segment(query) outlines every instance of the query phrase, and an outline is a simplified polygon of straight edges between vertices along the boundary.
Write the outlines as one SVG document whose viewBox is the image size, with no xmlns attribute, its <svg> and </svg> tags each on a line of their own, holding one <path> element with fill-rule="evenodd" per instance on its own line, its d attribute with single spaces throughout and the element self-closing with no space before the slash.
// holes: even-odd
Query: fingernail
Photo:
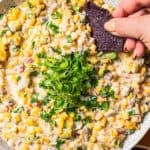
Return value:
<svg viewBox="0 0 150 150">
<path fill-rule="evenodd" d="M 124 52 L 128 52 L 128 50 L 125 46 L 124 48 Z"/>
<path fill-rule="evenodd" d="M 137 57 L 137 55 L 135 51 L 133 53 L 133 59 L 136 59 Z"/>
<path fill-rule="evenodd" d="M 104 26 L 105 29 L 110 32 L 115 32 L 115 23 L 114 19 L 112 20 L 111 20 L 105 23 Z"/>
</svg>

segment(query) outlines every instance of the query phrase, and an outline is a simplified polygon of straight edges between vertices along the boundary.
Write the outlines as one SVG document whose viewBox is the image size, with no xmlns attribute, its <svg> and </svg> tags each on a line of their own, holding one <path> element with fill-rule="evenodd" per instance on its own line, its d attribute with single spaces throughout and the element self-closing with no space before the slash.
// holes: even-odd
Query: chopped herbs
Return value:
<svg viewBox="0 0 150 150">
<path fill-rule="evenodd" d="M 108 84 L 107 86 L 105 86 L 100 90 L 99 95 L 103 97 L 107 97 L 114 98 L 115 97 L 115 93 Z"/>
<path fill-rule="evenodd" d="M 53 13 L 51 16 L 52 19 L 61 19 L 62 18 L 62 14 L 61 13 L 57 11 L 58 12 Z"/>
<path fill-rule="evenodd" d="M 18 76 L 17 79 L 17 81 L 20 81 L 21 80 L 21 76 Z"/>
<path fill-rule="evenodd" d="M 40 115 L 41 119 L 42 119 L 46 122 L 50 122 L 51 114 L 48 112 L 43 111 L 43 113 L 42 111 Z"/>
<path fill-rule="evenodd" d="M 34 94 L 31 100 L 31 103 L 37 103 L 38 101 L 38 99 L 39 93 L 35 93 L 37 94 Z"/>
<path fill-rule="evenodd" d="M 55 34 L 59 33 L 59 27 L 51 22 L 52 21 L 47 21 L 46 24 L 47 27 L 51 29 L 51 31 Z"/>
<path fill-rule="evenodd" d="M 109 102 L 106 101 L 101 104 L 101 109 L 105 111 L 107 111 L 109 108 Z"/>
<path fill-rule="evenodd" d="M 38 71 L 31 71 L 29 75 L 31 77 L 35 77 L 39 74 Z"/>
<path fill-rule="evenodd" d="M 73 8 L 72 9 L 74 13 L 78 13 L 80 11 L 80 7 L 78 6 L 73 6 Z"/>
<path fill-rule="evenodd" d="M 65 141 L 59 138 L 58 138 L 55 145 L 54 146 L 58 149 L 56 150 L 60 150 L 61 144 L 62 146 L 65 142 Z"/>
<path fill-rule="evenodd" d="M 20 46 L 16 45 L 14 45 L 14 47 L 12 49 L 13 52 L 18 52 L 20 50 Z"/>
<path fill-rule="evenodd" d="M 48 94 L 47 92 L 48 97 L 54 101 L 54 106 L 50 109 L 49 116 L 49 118 L 53 112 L 54 114 L 58 111 L 68 111 L 66 112 L 74 111 L 79 105 L 83 105 L 89 108 L 90 109 L 94 108 L 98 106 L 98 103 L 95 99 L 94 102 L 91 100 L 85 101 L 81 101 L 81 96 L 86 94 L 90 88 L 94 87 L 96 84 L 95 80 L 97 80 L 95 77 L 95 71 L 94 67 L 90 64 L 88 63 L 86 59 L 87 55 L 86 53 L 81 54 L 77 53 L 73 53 L 68 55 L 64 56 L 63 55 L 61 59 L 51 58 L 46 58 L 43 64 L 48 69 L 47 71 L 48 73 L 45 72 L 43 75 L 44 79 L 41 81 L 39 85 L 41 88 L 48 89 Z"/>
<path fill-rule="evenodd" d="M 103 70 L 105 71 L 100 75 L 99 74 L 99 78 L 103 78 L 106 74 L 110 72 L 110 71 L 106 69 L 107 70 Z"/>
<path fill-rule="evenodd" d="M 13 110 L 13 113 L 20 113 L 25 109 L 23 108 L 25 107 L 21 106 L 16 108 Z"/>
<path fill-rule="evenodd" d="M 106 53 L 104 56 L 104 58 L 111 60 L 115 60 L 117 58 L 117 54 L 114 52 L 109 52 L 111 53 Z"/>
<path fill-rule="evenodd" d="M 134 130 L 127 130 L 126 129 L 125 134 L 130 135 L 134 133 L 136 131 Z"/>
<path fill-rule="evenodd" d="M 71 35 L 67 35 L 67 41 L 68 43 L 72 43 L 72 39 Z"/>
<path fill-rule="evenodd" d="M 30 0 L 27 0 L 28 7 L 31 8 L 32 8 L 32 4 L 31 4 Z"/>
<path fill-rule="evenodd" d="M 32 49 L 35 48 L 35 40 L 34 42 L 33 40 L 31 45 Z"/>
<path fill-rule="evenodd" d="M 61 51 L 60 50 L 56 48 L 51 46 L 52 51 L 58 54 L 61 54 Z"/>
<path fill-rule="evenodd" d="M 0 20 L 2 20 L 4 16 L 4 14 L 0 13 Z"/>
<path fill-rule="evenodd" d="M 128 115 L 131 116 L 136 115 L 136 113 L 135 109 L 128 111 Z"/>
<path fill-rule="evenodd" d="M 90 116 L 87 116 L 84 120 L 85 124 L 87 124 L 91 122 L 92 120 Z"/>
<path fill-rule="evenodd" d="M 89 98 L 83 101 L 81 101 L 81 105 L 85 106 L 87 109 L 93 109 L 100 108 L 101 107 L 99 102 L 98 102 L 96 97 L 92 97 L 90 98 Z"/>
<path fill-rule="evenodd" d="M 6 30 L 1 30 L 0 33 L 0 37 L 1 37 L 8 31 Z"/>
<path fill-rule="evenodd" d="M 75 114 L 75 116 L 74 120 L 77 121 L 81 121 L 82 119 L 81 115 L 77 114 Z"/>
<path fill-rule="evenodd" d="M 37 54 L 38 58 L 46 58 L 46 53 L 44 52 L 39 53 Z"/>
</svg>

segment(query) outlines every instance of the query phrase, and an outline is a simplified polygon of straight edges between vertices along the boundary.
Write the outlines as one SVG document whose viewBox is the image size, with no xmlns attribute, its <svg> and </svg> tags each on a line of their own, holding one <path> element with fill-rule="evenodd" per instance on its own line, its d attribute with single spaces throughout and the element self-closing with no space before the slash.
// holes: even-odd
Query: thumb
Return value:
<svg viewBox="0 0 150 150">
<path fill-rule="evenodd" d="M 131 18 L 127 17 L 129 18 L 116 18 L 112 19 L 109 21 L 105 23 L 104 28 L 108 31 L 115 35 L 123 37 L 128 37 L 138 39 L 140 39 L 142 32 L 141 30 L 143 25 L 141 18 L 142 19 L 141 17 L 137 17 Z"/>
</svg>

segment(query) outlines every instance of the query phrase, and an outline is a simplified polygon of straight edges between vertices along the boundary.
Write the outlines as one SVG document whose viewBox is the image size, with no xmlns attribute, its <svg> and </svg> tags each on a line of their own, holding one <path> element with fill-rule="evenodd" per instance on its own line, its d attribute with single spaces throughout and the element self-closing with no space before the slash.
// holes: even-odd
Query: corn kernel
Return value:
<svg viewBox="0 0 150 150">
<path fill-rule="evenodd" d="M 0 39 L 0 61 L 6 61 L 7 58 L 7 54 L 5 49 L 6 49 L 4 44 L 3 43 L 1 37 Z"/>
<path fill-rule="evenodd" d="M 16 7 L 16 8 L 11 9 L 8 14 L 8 19 L 9 21 L 13 21 L 18 19 L 20 15 L 20 9 Z"/>
<path fill-rule="evenodd" d="M 26 125 L 31 126 L 36 126 L 38 124 L 34 121 L 36 120 L 32 120 L 34 119 L 30 117 L 28 119 L 27 117 L 26 124 Z"/>
<path fill-rule="evenodd" d="M 41 110 L 39 107 L 34 107 L 31 111 L 31 115 L 35 117 L 39 117 Z"/>
</svg>

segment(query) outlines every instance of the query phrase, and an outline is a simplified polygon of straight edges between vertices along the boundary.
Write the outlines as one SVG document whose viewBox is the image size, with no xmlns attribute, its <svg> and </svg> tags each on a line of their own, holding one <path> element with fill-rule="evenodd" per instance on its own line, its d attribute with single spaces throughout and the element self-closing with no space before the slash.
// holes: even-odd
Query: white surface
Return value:
<svg viewBox="0 0 150 150">
<path fill-rule="evenodd" d="M 124 146 L 122 150 L 131 150 L 143 137 L 150 128 L 150 113 L 148 113 L 144 118 L 143 123 L 141 125 L 141 129 L 137 131 L 133 134 L 129 136 L 128 137 L 124 144 Z M 10 150 L 4 142 L 0 140 L 0 150 Z M 106 3 L 107 1 L 107 3 L 112 5 L 115 6 L 118 4 L 119 0 L 105 0 Z"/>
</svg>

